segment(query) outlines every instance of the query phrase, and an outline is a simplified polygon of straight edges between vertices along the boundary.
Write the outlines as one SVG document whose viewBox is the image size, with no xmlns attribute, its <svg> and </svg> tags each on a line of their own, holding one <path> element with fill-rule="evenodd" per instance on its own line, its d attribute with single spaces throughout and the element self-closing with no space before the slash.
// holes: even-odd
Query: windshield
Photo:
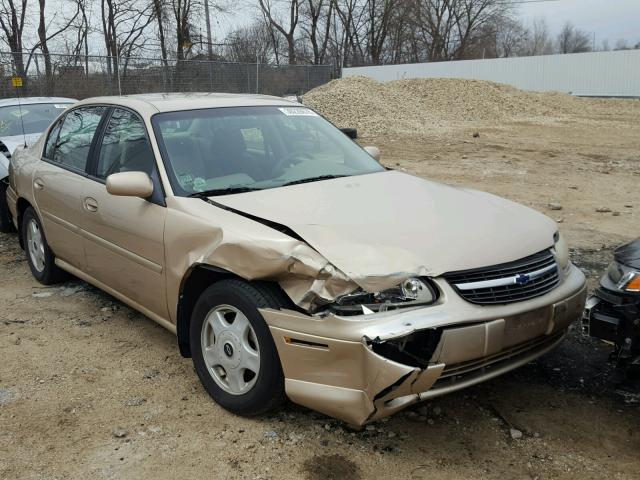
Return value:
<svg viewBox="0 0 640 480">
<path fill-rule="evenodd" d="M 204 193 L 213 195 L 279 187 L 283 185 L 384 171 L 383 167 L 361 148 L 333 125 L 311 110 L 303 107 L 242 107 L 205 109 L 158 114 L 153 117 L 154 127 L 175 194 L 182 196 Z"/>
<path fill-rule="evenodd" d="M 69 103 L 41 103 L 37 104 L 24 104 L 20 106 L 16 105 L 0 107 L 0 136 L 14 136 L 23 134 L 23 124 L 24 126 L 24 134 L 34 134 L 44 132 L 57 116 L 71 104 Z"/>
</svg>

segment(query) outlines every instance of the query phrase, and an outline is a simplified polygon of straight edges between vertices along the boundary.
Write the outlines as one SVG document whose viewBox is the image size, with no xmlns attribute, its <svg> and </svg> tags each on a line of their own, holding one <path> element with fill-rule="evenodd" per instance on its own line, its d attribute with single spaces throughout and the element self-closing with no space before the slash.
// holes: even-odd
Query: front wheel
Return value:
<svg viewBox="0 0 640 480">
<path fill-rule="evenodd" d="M 282 295 L 272 284 L 252 284 L 234 279 L 217 282 L 202 293 L 193 311 L 190 326 L 190 343 L 195 369 L 205 389 L 214 400 L 224 408 L 236 414 L 249 416 L 262 414 L 281 405 L 285 399 L 284 388 L 284 378 L 278 354 L 269 329 L 258 309 L 263 308 L 281 308 L 284 303 Z"/>
</svg>

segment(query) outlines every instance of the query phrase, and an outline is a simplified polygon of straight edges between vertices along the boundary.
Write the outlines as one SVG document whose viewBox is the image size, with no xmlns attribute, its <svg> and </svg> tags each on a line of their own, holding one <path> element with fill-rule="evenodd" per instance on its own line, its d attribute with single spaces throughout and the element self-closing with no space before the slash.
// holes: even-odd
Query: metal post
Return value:
<svg viewBox="0 0 640 480">
<path fill-rule="evenodd" d="M 120 96 L 122 95 L 121 86 L 120 70 L 119 55 L 116 58 L 116 66 L 118 85 L 118 95 Z"/>
<path fill-rule="evenodd" d="M 256 94 L 260 93 L 259 92 L 259 54 L 260 53 L 256 52 Z"/>
<path fill-rule="evenodd" d="M 209 62 L 213 60 L 212 39 L 210 20 L 209 0 L 205 0 L 204 3 L 205 11 L 205 15 L 207 34 L 207 40 L 208 58 Z"/>
<path fill-rule="evenodd" d="M 42 94 L 42 86 L 41 82 L 39 65 L 38 56 L 40 56 L 36 53 L 35 55 L 34 53 L 34 58 L 36 69 L 36 73 L 38 86 L 41 96 Z"/>
</svg>

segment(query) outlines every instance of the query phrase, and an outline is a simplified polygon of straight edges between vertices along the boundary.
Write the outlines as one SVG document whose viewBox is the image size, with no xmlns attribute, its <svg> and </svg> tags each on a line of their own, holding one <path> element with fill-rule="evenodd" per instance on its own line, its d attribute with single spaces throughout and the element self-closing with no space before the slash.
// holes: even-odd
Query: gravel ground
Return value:
<svg viewBox="0 0 640 480">
<path fill-rule="evenodd" d="M 170 478 L 333 479 L 396 478 L 419 479 L 637 479 L 640 468 L 640 398 L 637 384 L 617 385 L 607 362 L 608 346 L 581 336 L 575 327 L 559 349 L 512 373 L 473 388 L 425 403 L 354 433 L 339 422 L 291 404 L 269 416 L 252 419 L 235 417 L 215 405 L 202 390 L 189 360 L 180 358 L 174 336 L 109 296 L 74 279 L 53 288 L 44 288 L 32 279 L 14 234 L 0 236 L 0 479 L 147 479 Z M 588 275 L 591 286 L 608 264 L 613 246 L 639 236 L 640 125 L 632 104 L 597 102 L 579 114 L 562 113 L 563 121 L 543 122 L 536 118 L 465 121 L 442 119 L 442 129 L 417 135 L 405 131 L 371 132 L 360 141 L 380 145 L 386 165 L 442 181 L 487 190 L 539 209 L 560 221 L 572 247 L 572 258 Z"/>
</svg>

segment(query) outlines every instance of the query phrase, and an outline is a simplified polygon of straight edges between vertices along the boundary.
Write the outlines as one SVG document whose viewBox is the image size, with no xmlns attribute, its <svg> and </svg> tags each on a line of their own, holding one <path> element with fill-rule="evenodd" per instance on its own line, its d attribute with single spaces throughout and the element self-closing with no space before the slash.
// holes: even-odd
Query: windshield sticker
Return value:
<svg viewBox="0 0 640 480">
<path fill-rule="evenodd" d="M 192 186 L 193 190 L 197 192 L 201 192 L 205 190 L 206 186 L 206 180 L 200 177 L 196 177 L 193 181 Z"/>
<path fill-rule="evenodd" d="M 68 107 L 68 105 L 62 104 L 54 104 L 54 108 L 61 109 L 67 109 Z"/>
<path fill-rule="evenodd" d="M 285 107 L 277 109 L 287 116 L 311 116 L 316 117 L 319 115 L 312 110 L 302 107 Z"/>
<path fill-rule="evenodd" d="M 181 184 L 184 185 L 192 184 L 194 180 L 194 177 L 190 174 L 179 174 L 178 177 Z"/>
</svg>

